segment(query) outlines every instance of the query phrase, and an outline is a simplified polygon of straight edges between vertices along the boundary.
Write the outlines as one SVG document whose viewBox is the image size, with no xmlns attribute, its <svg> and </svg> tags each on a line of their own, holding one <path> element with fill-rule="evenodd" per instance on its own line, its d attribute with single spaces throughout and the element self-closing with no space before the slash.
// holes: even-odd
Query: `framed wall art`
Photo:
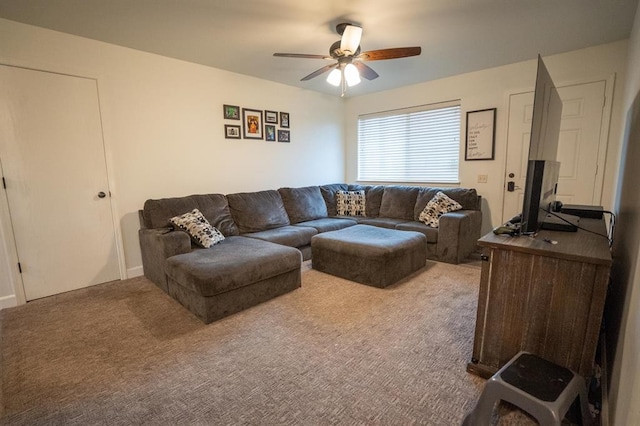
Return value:
<svg viewBox="0 0 640 426">
<path fill-rule="evenodd" d="M 487 109 L 467 112 L 466 117 L 466 139 L 465 160 L 494 160 L 496 116 L 496 108 Z"/>
<path fill-rule="evenodd" d="M 289 128 L 290 126 L 289 117 L 289 113 L 285 112 L 280 112 L 280 126 L 284 128 Z"/>
<path fill-rule="evenodd" d="M 290 131 L 288 130 L 278 130 L 278 142 L 284 142 L 289 143 L 290 141 Z"/>
<path fill-rule="evenodd" d="M 240 120 L 240 107 L 238 106 L 223 104 L 224 119 Z"/>
<path fill-rule="evenodd" d="M 276 141 L 276 129 L 275 125 L 265 125 L 265 140 L 268 141 Z"/>
<path fill-rule="evenodd" d="M 242 111 L 242 121 L 243 135 L 245 139 L 263 139 L 263 120 L 262 111 L 253 109 L 243 108 Z"/>
<path fill-rule="evenodd" d="M 265 110 L 265 123 L 269 123 L 276 124 L 278 123 L 278 113 L 274 111 L 271 111 Z"/>
<path fill-rule="evenodd" d="M 225 138 L 230 139 L 241 139 L 240 126 L 238 125 L 225 125 Z"/>
</svg>

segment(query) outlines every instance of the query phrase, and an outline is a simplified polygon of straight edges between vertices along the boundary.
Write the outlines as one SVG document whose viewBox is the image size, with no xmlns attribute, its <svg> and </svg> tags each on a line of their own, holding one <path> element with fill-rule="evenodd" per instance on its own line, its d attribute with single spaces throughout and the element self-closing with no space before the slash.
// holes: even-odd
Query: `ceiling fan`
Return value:
<svg viewBox="0 0 640 426">
<path fill-rule="evenodd" d="M 324 73 L 331 71 L 326 81 L 335 86 L 341 86 L 341 95 L 344 96 L 347 86 L 352 86 L 360 83 L 360 76 L 372 81 L 379 76 L 374 70 L 362 62 L 369 61 L 394 59 L 421 55 L 421 47 L 407 47 L 383 49 L 361 52 L 360 44 L 362 33 L 362 27 L 349 23 L 341 23 L 336 26 L 336 30 L 342 39 L 332 44 L 329 50 L 329 56 L 313 54 L 279 53 L 273 53 L 278 57 L 303 58 L 331 60 L 336 62 L 325 66 L 302 78 L 301 81 L 307 81 Z"/>
</svg>

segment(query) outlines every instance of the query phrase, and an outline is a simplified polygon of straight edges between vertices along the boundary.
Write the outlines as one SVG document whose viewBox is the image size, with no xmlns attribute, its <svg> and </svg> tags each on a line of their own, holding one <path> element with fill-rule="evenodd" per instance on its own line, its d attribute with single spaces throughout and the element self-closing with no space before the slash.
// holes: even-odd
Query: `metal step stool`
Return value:
<svg viewBox="0 0 640 426">
<path fill-rule="evenodd" d="M 489 425 L 494 406 L 501 400 L 511 403 L 534 416 L 540 425 L 561 425 L 562 420 L 576 398 L 580 399 L 581 416 L 583 425 L 592 425 L 592 419 L 588 408 L 587 393 L 584 379 L 572 371 L 527 352 L 520 352 L 488 380 L 482 393 L 474 409 L 468 413 L 463 422 L 463 426 L 478 426 Z"/>
</svg>

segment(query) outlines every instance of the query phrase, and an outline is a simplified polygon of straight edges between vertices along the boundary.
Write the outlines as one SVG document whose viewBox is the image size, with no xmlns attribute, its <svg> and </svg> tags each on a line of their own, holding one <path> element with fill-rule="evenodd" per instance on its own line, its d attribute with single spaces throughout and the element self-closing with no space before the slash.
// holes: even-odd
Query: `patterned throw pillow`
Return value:
<svg viewBox="0 0 640 426">
<path fill-rule="evenodd" d="M 429 226 L 437 229 L 439 225 L 439 218 L 445 213 L 462 209 L 461 205 L 440 191 L 427 203 L 427 204 L 419 216 L 419 220 Z"/>
<path fill-rule="evenodd" d="M 212 226 L 210 224 L 197 208 L 192 211 L 179 216 L 172 217 L 169 221 L 175 227 L 188 233 L 193 241 L 198 245 L 205 248 L 209 248 L 225 239 L 224 235 L 219 230 Z"/>
<path fill-rule="evenodd" d="M 338 190 L 336 193 L 336 200 L 337 214 L 343 216 L 366 216 L 365 211 L 365 190 L 351 191 Z"/>
</svg>

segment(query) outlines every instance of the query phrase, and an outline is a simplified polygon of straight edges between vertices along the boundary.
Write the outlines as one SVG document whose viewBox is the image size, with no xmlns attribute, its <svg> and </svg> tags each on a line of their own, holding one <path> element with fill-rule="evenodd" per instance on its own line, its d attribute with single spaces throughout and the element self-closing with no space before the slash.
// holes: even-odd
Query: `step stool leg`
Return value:
<svg viewBox="0 0 640 426">
<path fill-rule="evenodd" d="M 593 423 L 593 419 L 592 419 L 590 410 L 589 410 L 587 393 L 585 384 L 580 387 L 579 395 L 581 414 L 582 426 L 591 426 Z"/>
<path fill-rule="evenodd" d="M 496 383 L 494 378 L 488 380 L 482 393 L 474 409 L 468 413 L 463 422 L 463 426 L 489 426 L 492 414 L 496 403 L 500 401 L 501 390 L 502 386 Z"/>
</svg>

